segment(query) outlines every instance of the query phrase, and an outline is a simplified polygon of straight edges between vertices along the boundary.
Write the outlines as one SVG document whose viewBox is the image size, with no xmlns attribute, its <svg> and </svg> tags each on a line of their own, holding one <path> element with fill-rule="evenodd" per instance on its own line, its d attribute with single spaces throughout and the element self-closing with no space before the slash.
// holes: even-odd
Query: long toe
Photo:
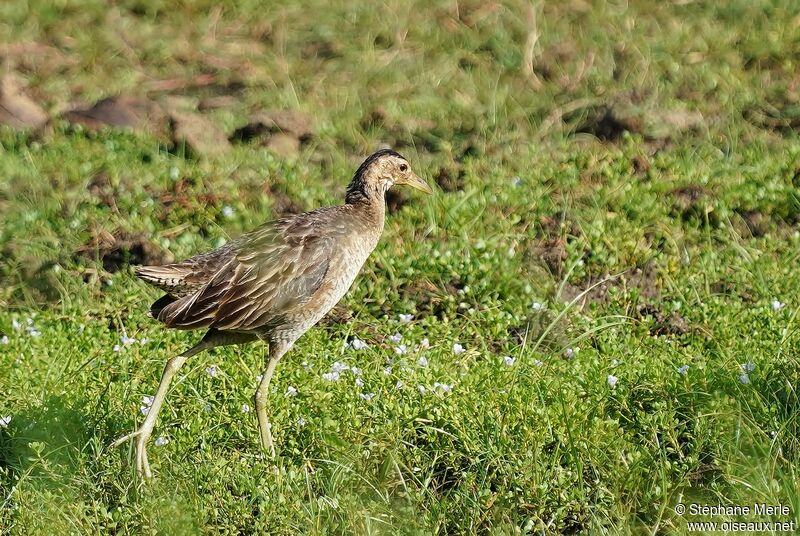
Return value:
<svg viewBox="0 0 800 536">
<path fill-rule="evenodd" d="M 149 464 L 147 455 L 146 446 L 148 436 L 140 436 L 137 442 L 136 463 L 138 473 L 148 479 L 152 477 L 152 473 Z"/>
<path fill-rule="evenodd" d="M 112 443 L 111 443 L 109 448 L 115 448 L 119 446 L 125 442 L 133 438 L 138 436 L 141 432 L 138 430 L 132 433 L 127 434 L 119 438 Z"/>
</svg>

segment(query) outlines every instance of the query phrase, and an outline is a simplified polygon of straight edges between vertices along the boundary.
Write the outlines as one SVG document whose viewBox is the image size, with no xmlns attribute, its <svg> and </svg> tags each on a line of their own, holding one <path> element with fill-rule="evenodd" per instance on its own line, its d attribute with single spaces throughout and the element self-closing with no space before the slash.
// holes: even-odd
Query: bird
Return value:
<svg viewBox="0 0 800 536">
<path fill-rule="evenodd" d="M 376 246 L 384 228 L 387 191 L 395 185 L 405 185 L 432 195 L 431 187 L 413 172 L 407 159 L 393 149 L 382 149 L 367 157 L 356 171 L 346 190 L 343 204 L 326 207 L 268 222 L 216 249 L 179 262 L 160 266 L 138 266 L 134 272 L 137 277 L 166 293 L 150 306 L 150 315 L 167 327 L 182 330 L 206 330 L 200 341 L 182 353 L 168 360 L 144 421 L 135 431 L 112 442 L 111 448 L 136 439 L 136 471 L 149 479 L 152 475 L 147 455 L 147 444 L 152 434 L 172 378 L 189 358 L 214 347 L 262 342 L 268 346 L 265 368 L 254 396 L 261 446 L 274 460 L 276 452 L 267 410 L 268 388 L 278 363 L 300 337 L 320 320 L 346 294 L 370 254 Z"/>
</svg>

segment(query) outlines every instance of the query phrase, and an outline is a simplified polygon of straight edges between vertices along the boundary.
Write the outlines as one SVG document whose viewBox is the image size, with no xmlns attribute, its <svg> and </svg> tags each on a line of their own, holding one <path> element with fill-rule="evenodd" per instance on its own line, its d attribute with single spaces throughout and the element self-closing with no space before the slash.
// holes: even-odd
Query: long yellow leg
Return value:
<svg viewBox="0 0 800 536">
<path fill-rule="evenodd" d="M 274 458 L 276 456 L 276 452 L 271 432 L 271 425 L 267 413 L 267 405 L 269 393 L 269 386 L 276 367 L 282 355 L 286 353 L 290 346 L 278 343 L 270 343 L 268 363 L 255 394 L 255 404 L 259 425 L 259 429 L 262 448 Z"/>
<path fill-rule="evenodd" d="M 128 440 L 136 438 L 136 465 L 137 471 L 148 479 L 153 476 L 147 458 L 146 446 L 154 428 L 158 414 L 163 404 L 172 378 L 188 358 L 202 351 L 212 345 L 206 342 L 202 342 L 189 350 L 169 360 L 165 367 L 157 390 L 144 422 L 136 431 L 119 438 L 111 444 L 112 448 L 117 447 Z"/>
</svg>

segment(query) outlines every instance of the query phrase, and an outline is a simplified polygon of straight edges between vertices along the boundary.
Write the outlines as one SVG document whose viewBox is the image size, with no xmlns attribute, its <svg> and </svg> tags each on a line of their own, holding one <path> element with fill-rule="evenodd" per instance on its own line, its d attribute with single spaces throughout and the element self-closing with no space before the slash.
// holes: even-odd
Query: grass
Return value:
<svg viewBox="0 0 800 536">
<path fill-rule="evenodd" d="M 800 38 L 797 7 L 789 1 L 511 3 L 303 3 L 122 1 L 115 2 L 12 2 L 0 6 L 0 50 L 50 115 L 118 92 L 195 106 L 209 97 L 234 96 L 205 115 L 229 134 L 259 108 L 300 110 L 315 118 L 316 134 L 295 156 L 281 157 L 255 144 L 238 144 L 220 158 L 192 157 L 159 135 L 115 130 L 88 131 L 56 120 L 44 135 L 0 127 L 0 335 L 0 415 L 12 418 L 0 431 L 0 528 L 10 534 L 353 534 L 687 534 L 687 521 L 796 521 L 800 513 L 800 421 L 797 313 L 800 202 L 796 72 Z M 155 432 L 167 442 L 149 449 L 155 480 L 143 484 L 135 477 L 130 447 L 110 451 L 107 444 L 141 422 L 141 397 L 153 394 L 165 360 L 191 345 L 197 334 L 165 331 L 145 314 L 157 292 L 135 279 L 124 251 L 119 268 L 106 265 L 94 237 L 120 230 L 179 259 L 207 249 L 276 216 L 287 199 L 304 209 L 338 202 L 359 159 L 383 142 L 405 153 L 418 173 L 440 187 L 430 199 L 412 195 L 389 217 L 383 239 L 341 307 L 351 318 L 337 316 L 306 334 L 278 368 L 269 404 L 280 456 L 276 466 L 260 454 L 252 397 L 266 355 L 260 346 L 221 349 L 192 358 L 175 380 Z M 783 504 L 789 515 L 678 516 L 676 504 Z M 362 370 L 331 382 L 321 377 L 337 361 Z M 344 345 L 355 336 L 370 346 L 358 351 Z"/>
</svg>

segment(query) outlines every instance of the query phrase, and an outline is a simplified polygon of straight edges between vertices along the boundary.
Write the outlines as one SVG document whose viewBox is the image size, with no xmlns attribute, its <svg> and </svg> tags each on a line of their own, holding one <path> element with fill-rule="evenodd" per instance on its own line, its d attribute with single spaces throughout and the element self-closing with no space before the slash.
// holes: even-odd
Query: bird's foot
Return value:
<svg viewBox="0 0 800 536">
<path fill-rule="evenodd" d="M 141 429 L 136 431 L 125 435 L 119 438 L 110 444 L 109 448 L 115 448 L 121 445 L 127 441 L 131 439 L 140 435 Z"/>
<path fill-rule="evenodd" d="M 114 441 L 109 447 L 113 448 L 117 447 L 129 440 L 136 438 L 136 467 L 138 473 L 148 479 L 152 478 L 152 474 L 147 457 L 146 445 L 152 433 L 152 429 L 148 427 L 142 426 L 136 431 L 121 437 Z"/>
<path fill-rule="evenodd" d="M 144 474 L 145 478 L 150 479 L 152 478 L 152 473 L 148 461 L 146 448 L 146 444 L 149 438 L 150 432 L 145 435 L 143 434 L 138 437 L 137 442 L 137 450 L 136 454 L 137 460 L 137 470 L 140 475 Z"/>
</svg>

